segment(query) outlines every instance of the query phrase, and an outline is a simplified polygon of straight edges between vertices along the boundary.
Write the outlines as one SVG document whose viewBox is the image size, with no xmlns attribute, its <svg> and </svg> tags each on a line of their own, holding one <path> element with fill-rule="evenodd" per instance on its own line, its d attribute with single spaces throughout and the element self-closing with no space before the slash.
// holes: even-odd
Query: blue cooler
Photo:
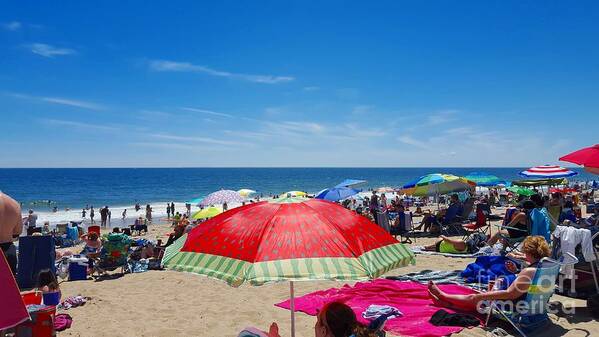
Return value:
<svg viewBox="0 0 599 337">
<path fill-rule="evenodd" d="M 69 259 L 69 274 L 68 281 L 86 280 L 87 278 L 88 260 L 85 256 L 75 255 Z"/>
</svg>

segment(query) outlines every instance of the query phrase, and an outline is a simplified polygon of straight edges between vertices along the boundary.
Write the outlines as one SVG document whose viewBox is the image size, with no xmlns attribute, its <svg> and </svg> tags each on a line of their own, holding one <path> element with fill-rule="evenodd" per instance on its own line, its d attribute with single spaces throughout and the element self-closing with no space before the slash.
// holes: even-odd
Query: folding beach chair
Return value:
<svg viewBox="0 0 599 337">
<path fill-rule="evenodd" d="M 548 310 L 548 303 L 556 288 L 556 282 L 561 266 L 571 263 L 577 263 L 577 258 L 568 253 L 571 262 L 565 264 L 563 257 L 559 262 L 553 259 L 547 258 L 543 258 L 539 263 L 536 272 L 528 289 L 524 304 L 508 305 L 502 305 L 500 301 L 491 301 L 488 305 L 489 310 L 486 323 L 487 326 L 489 321 L 492 316 L 503 319 L 513 326 L 522 336 L 526 337 L 526 333 L 531 332 L 541 327 L 549 321 Z"/>
<path fill-rule="evenodd" d="M 92 273 L 93 277 L 95 272 L 98 276 L 105 273 L 107 271 L 113 271 L 120 268 L 123 275 L 128 269 L 128 255 L 131 244 L 131 239 L 126 235 L 122 233 L 109 233 L 103 237 L 102 249 L 98 258 L 94 259 Z"/>
<path fill-rule="evenodd" d="M 490 228 L 487 220 L 487 216 L 484 211 L 483 207 L 477 207 L 476 214 L 476 221 L 472 223 L 468 224 L 463 224 L 462 226 L 465 232 L 466 232 L 463 237 L 463 240 L 467 240 L 472 234 L 477 233 L 485 234 L 486 235 Z"/>
<path fill-rule="evenodd" d="M 401 243 L 412 243 L 412 240 L 408 237 L 411 233 L 415 242 L 416 238 L 415 233 L 413 226 L 412 216 L 411 212 L 403 212 L 399 212 L 397 217 L 398 221 L 395 221 L 396 225 L 390 227 L 390 234 L 395 237 L 400 236 Z"/>
<path fill-rule="evenodd" d="M 451 235 L 451 233 L 456 233 L 461 234 L 463 231 L 461 224 L 463 219 L 462 216 L 464 209 L 459 207 L 452 207 L 450 206 L 447 210 L 440 224 L 441 232 L 446 235 Z"/>
<path fill-rule="evenodd" d="M 90 233 L 94 232 L 98 234 L 99 236 L 100 234 L 100 226 L 95 225 L 93 226 L 89 226 L 88 229 L 88 233 Z"/>
<path fill-rule="evenodd" d="M 36 285 L 39 272 L 44 269 L 49 269 L 54 273 L 56 272 L 55 265 L 55 249 L 54 238 L 51 236 L 24 236 L 19 239 L 18 254 L 17 281 L 20 289 L 27 289 L 35 287 Z"/>
<path fill-rule="evenodd" d="M 567 266 L 561 270 L 560 280 L 565 282 L 562 291 L 566 296 L 578 297 L 578 292 L 580 292 L 588 294 L 590 289 L 594 285 L 595 294 L 599 294 L 599 255 L 596 242 L 599 237 L 599 231 L 591 237 L 593 253 L 595 260 L 587 262 L 584 256 L 581 252 L 581 242 L 575 249 L 575 254 L 579 262 L 570 268 Z M 561 240 L 552 235 L 552 258 L 557 259 L 562 258 L 564 254 L 561 248 Z M 567 287 L 573 280 L 577 281 L 571 285 L 574 287 Z M 591 285 L 591 277 L 593 282 Z"/>
</svg>

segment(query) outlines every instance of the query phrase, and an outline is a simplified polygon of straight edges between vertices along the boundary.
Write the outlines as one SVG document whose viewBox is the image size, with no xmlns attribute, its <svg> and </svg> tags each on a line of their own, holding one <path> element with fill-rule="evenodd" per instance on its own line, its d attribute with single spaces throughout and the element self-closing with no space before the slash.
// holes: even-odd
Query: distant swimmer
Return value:
<svg viewBox="0 0 599 337">
<path fill-rule="evenodd" d="M 55 214 L 58 210 L 58 207 L 56 206 L 53 207 L 53 211 Z"/>
<path fill-rule="evenodd" d="M 83 210 L 82 208 L 82 212 L 81 215 L 82 213 L 82 218 L 85 218 L 86 216 L 86 208 L 84 208 Z"/>
<path fill-rule="evenodd" d="M 90 208 L 90 215 L 91 223 L 94 223 L 94 218 L 95 214 L 93 206 L 93 204 Z"/>
<path fill-rule="evenodd" d="M 124 209 L 122 213 L 122 219 L 125 220 L 127 213 L 127 209 Z"/>
<path fill-rule="evenodd" d="M 139 203 L 136 203 L 135 206 L 135 210 L 137 213 L 140 209 L 141 208 Z"/>
<path fill-rule="evenodd" d="M 171 213 L 171 207 L 169 203 L 167 203 L 166 211 L 167 213 L 167 219 L 170 219 Z"/>
</svg>

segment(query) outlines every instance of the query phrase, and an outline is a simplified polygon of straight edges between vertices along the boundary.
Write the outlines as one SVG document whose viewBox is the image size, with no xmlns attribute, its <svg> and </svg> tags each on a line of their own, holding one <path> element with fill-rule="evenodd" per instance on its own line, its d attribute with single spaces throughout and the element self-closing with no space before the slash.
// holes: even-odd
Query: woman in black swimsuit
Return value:
<svg viewBox="0 0 599 337">
<path fill-rule="evenodd" d="M 515 213 L 512 217 L 511 221 L 505 226 L 493 235 L 487 242 L 488 246 L 492 246 L 503 237 L 508 237 L 513 239 L 518 238 L 524 237 L 529 235 L 529 229 L 530 219 L 529 214 L 535 207 L 535 203 L 530 200 L 525 200 L 520 206 L 520 212 Z"/>
</svg>

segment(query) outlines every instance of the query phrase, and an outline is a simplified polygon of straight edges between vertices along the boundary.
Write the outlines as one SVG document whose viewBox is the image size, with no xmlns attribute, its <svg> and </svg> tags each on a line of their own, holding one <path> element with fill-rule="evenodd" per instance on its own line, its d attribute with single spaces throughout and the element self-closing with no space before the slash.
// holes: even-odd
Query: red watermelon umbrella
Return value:
<svg viewBox="0 0 599 337">
<path fill-rule="evenodd" d="M 599 174 L 599 144 L 578 150 L 562 157 L 559 160 L 573 163 L 584 166 L 587 171 L 595 174 Z"/>
<path fill-rule="evenodd" d="M 292 336 L 294 336 L 294 314 L 293 281 L 304 280 L 362 280 L 375 278 L 392 269 L 415 262 L 413 253 L 384 230 L 364 217 L 350 211 L 335 203 L 318 199 L 286 198 L 245 205 L 218 215 L 195 228 L 168 248 L 162 261 L 165 267 L 175 270 L 196 273 L 223 280 L 235 288 L 245 282 L 256 285 L 279 281 L 290 281 L 291 302 Z"/>
</svg>

